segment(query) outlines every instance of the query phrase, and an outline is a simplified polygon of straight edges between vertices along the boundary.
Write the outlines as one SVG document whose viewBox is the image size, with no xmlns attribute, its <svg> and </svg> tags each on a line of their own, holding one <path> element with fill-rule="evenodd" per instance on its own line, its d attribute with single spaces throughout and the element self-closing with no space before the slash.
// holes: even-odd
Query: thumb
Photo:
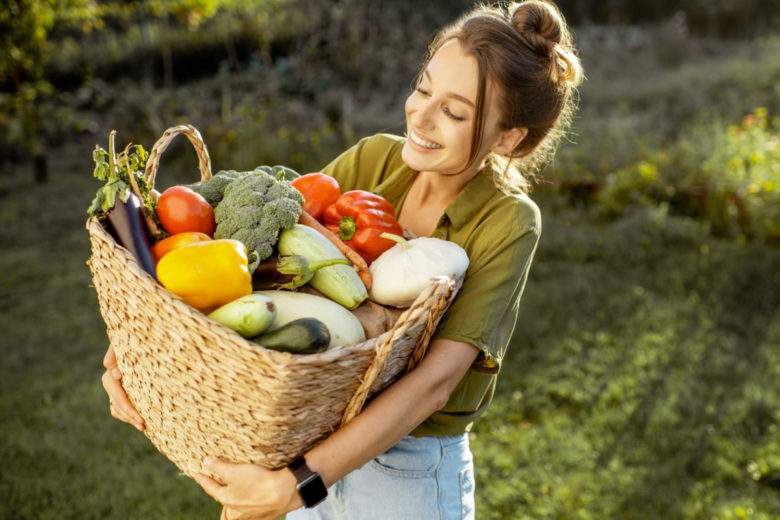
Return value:
<svg viewBox="0 0 780 520">
<path fill-rule="evenodd" d="M 117 363 L 115 354 L 111 346 L 109 346 L 103 360 L 103 364 L 106 369 L 111 369 L 116 367 Z"/>
</svg>

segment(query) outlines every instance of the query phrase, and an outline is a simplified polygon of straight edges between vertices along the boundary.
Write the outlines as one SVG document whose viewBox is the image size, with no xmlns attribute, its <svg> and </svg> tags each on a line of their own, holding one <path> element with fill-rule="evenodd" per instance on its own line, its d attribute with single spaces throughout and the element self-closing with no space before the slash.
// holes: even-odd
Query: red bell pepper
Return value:
<svg viewBox="0 0 780 520">
<path fill-rule="evenodd" d="M 332 204 L 335 203 L 341 194 L 339 183 L 334 178 L 322 173 L 317 172 L 304 175 L 293 180 L 290 184 L 294 187 L 301 193 L 304 199 L 304 210 L 316 219 L 320 220 L 325 209 Z"/>
<path fill-rule="evenodd" d="M 394 241 L 381 237 L 382 233 L 404 234 L 402 227 L 395 218 L 395 210 L 389 202 L 380 196 L 363 190 L 354 190 L 343 193 L 335 203 L 329 206 L 324 213 L 324 222 L 327 228 L 334 232 L 348 245 L 362 256 L 370 264 L 385 251 L 395 245 Z"/>
</svg>

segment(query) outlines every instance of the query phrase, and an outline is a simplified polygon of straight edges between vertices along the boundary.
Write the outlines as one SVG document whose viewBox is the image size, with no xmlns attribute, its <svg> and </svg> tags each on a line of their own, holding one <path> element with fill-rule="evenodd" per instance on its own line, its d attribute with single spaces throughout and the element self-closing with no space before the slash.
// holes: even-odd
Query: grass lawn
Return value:
<svg viewBox="0 0 780 520">
<path fill-rule="evenodd" d="M 472 443 L 477 469 L 478 518 L 778 518 L 780 511 L 780 293 L 778 287 L 780 252 L 763 246 L 711 240 L 696 222 L 667 216 L 662 209 L 632 211 L 615 222 L 599 222 L 586 211 L 558 208 L 555 200 L 538 197 L 544 216 L 542 240 L 522 306 L 522 319 L 501 375 L 499 389 L 490 411 L 475 427 Z M 85 263 L 89 248 L 83 213 L 98 185 L 90 176 L 91 142 L 73 146 L 53 163 L 52 181 L 44 186 L 32 185 L 30 172 L 21 171 L 0 178 L 0 323 L 4 355 L 0 364 L 0 455 L 5 466 L 0 474 L 0 518 L 83 519 L 217 518 L 218 507 L 193 481 L 184 477 L 135 430 L 110 418 L 99 378 L 107 340 Z"/>
</svg>

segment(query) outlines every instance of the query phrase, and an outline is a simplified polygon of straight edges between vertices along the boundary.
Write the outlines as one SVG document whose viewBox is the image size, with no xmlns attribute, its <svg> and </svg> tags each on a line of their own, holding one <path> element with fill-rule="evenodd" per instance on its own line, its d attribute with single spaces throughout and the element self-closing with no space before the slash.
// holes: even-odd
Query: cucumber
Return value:
<svg viewBox="0 0 780 520">
<path fill-rule="evenodd" d="M 271 298 L 276 306 L 276 317 L 271 329 L 279 328 L 296 319 L 310 317 L 320 319 L 327 327 L 331 336 L 329 348 L 348 346 L 363 342 L 366 338 L 364 330 L 359 320 L 349 311 L 342 306 L 327 298 L 307 293 L 277 290 L 266 290 L 253 293 Z"/>
<path fill-rule="evenodd" d="M 310 282 L 312 286 L 327 297 L 351 310 L 357 308 L 368 296 L 367 291 L 354 268 L 350 265 L 333 265 L 317 270 Z M 313 228 L 301 224 L 297 224 L 291 228 L 282 231 L 278 243 L 278 247 L 280 255 L 299 255 L 304 257 L 310 262 L 314 262 L 338 258 L 343 259 L 347 258 L 332 243 Z"/>
<path fill-rule="evenodd" d="M 276 315 L 276 306 L 271 298 L 258 294 L 250 294 L 232 301 L 218 308 L 207 316 L 248 338 L 256 336 L 267 330 L 272 324 Z"/>
<path fill-rule="evenodd" d="M 299 354 L 309 354 L 324 351 L 330 342 L 330 334 L 326 325 L 320 320 L 313 318 L 303 318 L 292 321 L 280 328 L 257 337 L 252 340 L 261 346 L 275 350 Z"/>
</svg>

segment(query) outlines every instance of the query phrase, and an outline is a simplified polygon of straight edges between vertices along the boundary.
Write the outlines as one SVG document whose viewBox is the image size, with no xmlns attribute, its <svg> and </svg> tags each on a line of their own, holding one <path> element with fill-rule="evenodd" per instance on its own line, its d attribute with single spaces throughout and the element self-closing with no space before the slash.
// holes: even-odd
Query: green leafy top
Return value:
<svg viewBox="0 0 780 520">
<path fill-rule="evenodd" d="M 99 189 L 87 210 L 88 215 L 100 218 L 105 217 L 107 212 L 115 205 L 117 196 L 122 202 L 126 202 L 131 192 L 131 188 L 133 181 L 137 185 L 140 195 L 143 214 L 150 232 L 154 238 L 161 239 L 168 234 L 163 231 L 156 213 L 156 197 L 152 187 L 145 179 L 144 172 L 148 156 L 143 146 L 128 144 L 120 155 L 116 155 L 114 141 L 116 131 L 111 131 L 109 135 L 108 152 L 97 144 L 93 152 L 93 159 L 95 166 L 93 172 L 94 177 L 106 183 Z"/>
<path fill-rule="evenodd" d="M 87 211 L 90 216 L 101 217 L 114 206 L 117 196 L 126 203 L 131 191 L 131 175 L 138 186 L 144 207 L 154 207 L 154 198 L 144 176 L 144 171 L 148 155 L 142 145 L 128 145 L 122 153 L 117 156 L 114 151 L 114 130 L 109 134 L 109 148 L 110 152 L 97 145 L 93 152 L 94 169 L 92 176 L 107 183 L 98 190 Z"/>
</svg>

